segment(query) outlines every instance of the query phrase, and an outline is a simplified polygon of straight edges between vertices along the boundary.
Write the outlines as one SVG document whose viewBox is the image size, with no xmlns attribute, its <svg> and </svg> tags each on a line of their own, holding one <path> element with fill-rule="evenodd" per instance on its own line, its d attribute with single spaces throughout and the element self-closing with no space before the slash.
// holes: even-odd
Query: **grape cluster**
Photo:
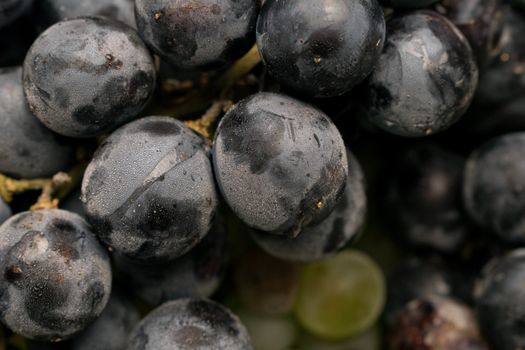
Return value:
<svg viewBox="0 0 525 350">
<path fill-rule="evenodd" d="M 525 121 L 525 1 L 495 0 L 0 0 L 0 349 L 11 350 L 343 350 L 516 350 L 525 348 Z"/>
</svg>

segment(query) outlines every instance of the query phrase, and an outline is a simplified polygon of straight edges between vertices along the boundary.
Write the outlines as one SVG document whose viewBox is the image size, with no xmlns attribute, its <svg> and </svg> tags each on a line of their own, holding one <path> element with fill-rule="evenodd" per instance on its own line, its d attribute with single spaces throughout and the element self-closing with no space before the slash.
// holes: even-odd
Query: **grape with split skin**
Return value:
<svg viewBox="0 0 525 350">
<path fill-rule="evenodd" d="M 125 125 L 113 133 L 98 149 L 85 173 L 82 185 L 82 198 L 88 218 L 101 240 L 117 251 L 133 259 L 151 263 L 165 262 L 181 256 L 195 246 L 207 233 L 211 227 L 218 201 L 209 153 L 209 149 L 204 140 L 181 122 L 170 117 L 146 117 Z"/>
</svg>

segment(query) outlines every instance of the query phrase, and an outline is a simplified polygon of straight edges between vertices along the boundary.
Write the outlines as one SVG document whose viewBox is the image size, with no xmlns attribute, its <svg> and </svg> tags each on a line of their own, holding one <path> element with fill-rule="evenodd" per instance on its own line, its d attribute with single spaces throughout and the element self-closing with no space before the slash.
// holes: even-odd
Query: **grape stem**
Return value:
<svg viewBox="0 0 525 350">
<path fill-rule="evenodd" d="M 213 102 L 213 103 L 203 115 L 203 116 L 195 120 L 189 120 L 184 123 L 190 128 L 199 133 L 207 139 L 211 141 L 213 133 L 212 129 L 216 121 L 219 117 L 222 112 L 226 112 L 232 105 L 232 101 L 228 100 L 218 100 Z"/>
<path fill-rule="evenodd" d="M 80 183 L 82 176 L 87 164 L 84 162 L 77 165 L 73 168 L 68 173 L 62 172 L 57 173 L 51 178 L 23 179 L 14 179 L 0 173 L 0 197 L 7 203 L 12 202 L 14 195 L 26 192 L 32 190 L 40 190 L 41 193 L 36 203 L 31 208 L 31 210 L 47 209 L 52 208 L 58 208 L 59 201 L 66 196 Z"/>
<path fill-rule="evenodd" d="M 198 112 L 211 105 L 218 100 L 227 100 L 231 89 L 237 81 L 244 77 L 262 61 L 255 44 L 244 56 L 234 63 L 232 67 L 228 70 L 207 88 L 200 90 L 194 90 L 174 102 L 170 110 L 169 115 L 175 118 L 183 117 Z M 203 115 L 203 118 L 207 116 L 208 112 Z"/>
</svg>

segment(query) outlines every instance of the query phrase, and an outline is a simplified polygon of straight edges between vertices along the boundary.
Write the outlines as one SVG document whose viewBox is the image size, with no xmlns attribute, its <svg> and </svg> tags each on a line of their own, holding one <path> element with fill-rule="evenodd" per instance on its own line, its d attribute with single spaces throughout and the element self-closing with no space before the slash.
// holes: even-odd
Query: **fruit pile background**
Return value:
<svg viewBox="0 0 525 350">
<path fill-rule="evenodd" d="M 96 349 L 105 350 L 198 349 L 221 350 L 525 350 L 525 214 L 525 0 L 0 0 L 0 350 Z"/>
</svg>

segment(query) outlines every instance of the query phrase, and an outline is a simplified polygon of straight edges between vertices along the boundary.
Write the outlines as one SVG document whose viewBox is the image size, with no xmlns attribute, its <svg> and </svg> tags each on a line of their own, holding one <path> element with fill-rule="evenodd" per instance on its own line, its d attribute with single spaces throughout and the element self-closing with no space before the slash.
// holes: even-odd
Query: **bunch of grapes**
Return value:
<svg viewBox="0 0 525 350">
<path fill-rule="evenodd" d="M 525 218 L 525 1 L 487 0 L 0 0 L 0 350 L 381 350 L 517 350 L 525 347 Z"/>
</svg>

